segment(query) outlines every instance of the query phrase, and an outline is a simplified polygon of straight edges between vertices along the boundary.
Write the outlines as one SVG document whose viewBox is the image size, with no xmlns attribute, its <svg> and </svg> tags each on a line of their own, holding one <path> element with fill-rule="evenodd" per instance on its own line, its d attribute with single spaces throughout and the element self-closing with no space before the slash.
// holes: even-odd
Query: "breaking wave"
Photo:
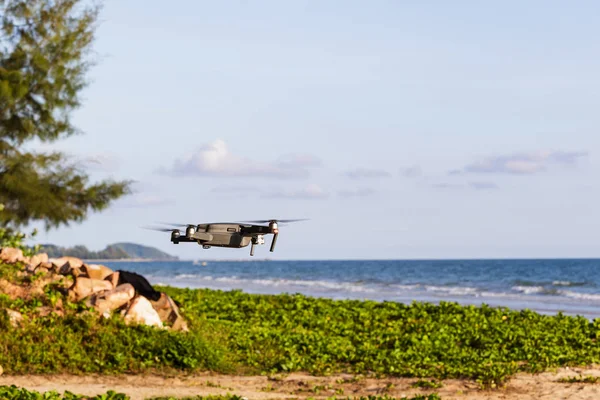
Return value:
<svg viewBox="0 0 600 400">
<path fill-rule="evenodd" d="M 583 286 L 585 282 L 554 281 L 545 286 L 533 282 L 519 281 L 520 285 L 511 286 L 509 290 L 491 290 L 485 287 L 461 286 L 444 286 L 419 283 L 407 284 L 387 284 L 371 280 L 359 280 L 352 282 L 342 281 L 272 278 L 245 278 L 234 275 L 230 276 L 217 276 L 193 274 L 179 274 L 172 277 L 156 276 L 160 282 L 176 286 L 203 287 L 228 290 L 235 289 L 260 291 L 263 289 L 270 293 L 303 293 L 309 295 L 326 295 L 330 293 L 340 296 L 345 294 L 370 298 L 386 298 L 409 297 L 419 298 L 425 296 L 429 298 L 450 298 L 454 299 L 467 298 L 521 298 L 525 300 L 532 297 L 563 298 L 596 302 L 600 301 L 600 294 L 575 292 L 570 290 L 561 289 L 561 287 L 570 287 Z"/>
</svg>

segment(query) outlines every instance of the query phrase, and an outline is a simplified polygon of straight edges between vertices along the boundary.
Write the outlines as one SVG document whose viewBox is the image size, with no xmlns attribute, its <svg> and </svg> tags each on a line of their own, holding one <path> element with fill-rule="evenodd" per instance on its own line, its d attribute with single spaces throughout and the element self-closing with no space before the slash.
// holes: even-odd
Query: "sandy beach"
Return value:
<svg viewBox="0 0 600 400">
<path fill-rule="evenodd" d="M 134 400 L 141 400 L 153 397 L 164 396 L 180 397 L 202 395 L 235 394 L 254 400 L 325 398 L 336 396 L 340 398 L 376 395 L 386 395 L 398 398 L 405 396 L 411 397 L 420 394 L 438 393 L 443 400 L 523 399 L 554 400 L 562 399 L 579 400 L 600 398 L 600 384 L 558 382 L 559 378 L 583 376 L 600 376 L 600 367 L 561 369 L 536 375 L 519 373 L 505 387 L 497 389 L 481 390 L 476 382 L 463 380 L 445 380 L 442 387 L 438 389 L 422 389 L 410 387 L 418 379 L 412 378 L 356 378 L 351 375 L 335 375 L 327 377 L 320 377 L 303 374 L 280 375 L 271 377 L 261 376 L 245 376 L 208 374 L 197 374 L 188 376 L 166 377 L 147 375 L 104 376 L 90 375 L 81 376 L 67 375 L 43 376 L 0 376 L 0 385 L 14 385 L 41 392 L 55 390 L 59 392 L 69 391 L 77 394 L 94 395 L 105 393 L 110 390 L 127 394 Z"/>
</svg>

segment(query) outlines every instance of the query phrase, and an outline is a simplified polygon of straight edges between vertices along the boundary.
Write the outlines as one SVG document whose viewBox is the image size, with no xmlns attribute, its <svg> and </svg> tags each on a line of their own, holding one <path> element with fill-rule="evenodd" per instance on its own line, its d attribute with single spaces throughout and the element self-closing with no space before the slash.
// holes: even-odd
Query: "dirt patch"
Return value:
<svg viewBox="0 0 600 400">
<path fill-rule="evenodd" d="M 443 387 L 436 389 L 421 389 L 411 387 L 418 380 L 413 378 L 392 378 L 378 379 L 347 375 L 338 375 L 327 377 L 317 377 L 305 374 L 293 374 L 268 377 L 264 376 L 243 376 L 208 374 L 198 374 L 191 376 L 165 377 L 149 375 L 99 376 L 95 375 L 78 376 L 66 375 L 44 376 L 0 376 L 0 385 L 14 385 L 41 392 L 55 390 L 62 393 L 67 390 L 74 393 L 85 395 L 96 395 L 111 390 L 128 394 L 134 400 L 141 400 L 152 397 L 163 396 L 174 396 L 179 397 L 216 394 L 237 394 L 253 400 L 272 399 L 305 399 L 309 397 L 324 399 L 333 396 L 340 398 L 374 395 L 386 395 L 399 398 L 403 396 L 411 397 L 419 394 L 438 393 L 443 400 L 489 400 L 503 399 L 546 400 L 568 399 L 575 400 L 600 398 L 600 384 L 557 382 L 562 377 L 593 376 L 600 376 L 600 367 L 585 369 L 561 369 L 536 375 L 526 374 L 518 374 L 504 388 L 492 390 L 481 390 L 475 382 L 460 380 L 443 380 Z"/>
</svg>

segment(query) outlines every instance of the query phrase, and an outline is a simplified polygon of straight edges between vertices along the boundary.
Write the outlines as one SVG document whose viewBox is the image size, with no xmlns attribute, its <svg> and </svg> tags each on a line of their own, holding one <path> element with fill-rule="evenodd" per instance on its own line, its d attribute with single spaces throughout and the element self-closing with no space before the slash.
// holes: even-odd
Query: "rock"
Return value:
<svg viewBox="0 0 600 400">
<path fill-rule="evenodd" d="M 49 258 L 48 257 L 47 253 L 40 253 L 31 257 L 30 260 L 29 264 L 35 267 L 36 267 L 43 263 L 48 263 Z"/>
<path fill-rule="evenodd" d="M 6 295 L 13 300 L 19 298 L 24 298 L 27 296 L 28 292 L 24 287 L 20 285 L 16 285 L 4 279 L 0 279 L 0 293 Z"/>
<path fill-rule="evenodd" d="M 124 318 L 126 324 L 136 323 L 159 327 L 164 327 L 160 318 L 157 312 L 152 306 L 149 300 L 142 296 L 138 296 L 134 298 L 126 312 Z"/>
<path fill-rule="evenodd" d="M 27 264 L 25 268 L 25 271 L 30 274 L 34 274 L 36 271 L 36 266 L 35 266 L 31 264 Z"/>
<path fill-rule="evenodd" d="M 67 262 L 58 268 L 55 264 L 53 268 L 52 269 L 57 270 L 58 274 L 65 276 L 70 275 L 74 276 L 72 277 L 77 277 L 81 275 L 86 275 L 81 271 L 81 267 L 71 266 L 70 262 Z M 83 276 L 86 277 L 88 276 Z"/>
<path fill-rule="evenodd" d="M 95 294 L 89 299 L 88 305 L 95 307 L 99 313 L 104 315 L 125 305 L 135 296 L 135 290 L 131 284 L 123 284 L 116 287 L 115 289 Z"/>
<path fill-rule="evenodd" d="M 41 271 L 46 270 L 44 271 L 58 272 L 54 270 L 54 266 L 52 263 L 48 262 L 42 262 L 37 266 L 36 271 Z"/>
<path fill-rule="evenodd" d="M 74 283 L 69 289 L 69 298 L 75 301 L 81 300 L 95 293 L 107 290 L 112 290 L 113 288 L 112 284 L 108 281 L 102 280 L 98 280 L 77 276 Z"/>
<path fill-rule="evenodd" d="M 75 257 L 66 256 L 58 258 L 49 260 L 55 265 L 57 269 L 62 275 L 66 275 L 70 273 L 72 268 L 81 268 L 83 265 L 83 261 Z"/>
<path fill-rule="evenodd" d="M 22 321 L 24 319 L 23 318 L 22 314 L 17 311 L 6 309 L 6 311 L 8 315 L 10 324 L 14 327 L 18 327 Z"/>
<path fill-rule="evenodd" d="M 114 272 L 109 268 L 103 265 L 95 264 L 84 264 L 81 269 L 82 272 L 86 274 L 88 278 L 94 279 L 103 280 L 109 276 Z"/>
<path fill-rule="evenodd" d="M 56 269 L 59 274 L 63 275 L 67 276 L 66 275 L 70 274 L 72 269 L 69 262 L 67 262 L 63 264 L 62 265 L 54 264 L 54 268 Z"/>
<path fill-rule="evenodd" d="M 177 306 L 173 300 L 165 293 L 161 293 L 160 299 L 156 301 L 151 301 L 152 306 L 157 312 L 162 322 L 167 324 L 171 326 L 171 329 L 175 330 L 188 331 L 187 324 L 185 320 L 181 315 Z"/>
<path fill-rule="evenodd" d="M 11 263 L 21 262 L 26 260 L 21 249 L 6 247 L 0 250 L 0 261 L 13 264 Z"/>
</svg>

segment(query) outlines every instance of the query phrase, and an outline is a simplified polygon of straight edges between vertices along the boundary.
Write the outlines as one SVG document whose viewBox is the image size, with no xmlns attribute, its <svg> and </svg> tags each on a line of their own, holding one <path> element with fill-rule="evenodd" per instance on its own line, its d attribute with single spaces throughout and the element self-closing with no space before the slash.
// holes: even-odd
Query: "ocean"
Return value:
<svg viewBox="0 0 600 400">
<path fill-rule="evenodd" d="M 364 299 L 410 303 L 414 301 L 438 302 L 450 301 L 462 304 L 501 306 L 517 310 L 530 309 L 545 314 L 555 314 L 559 312 L 570 315 L 581 315 L 593 320 L 600 316 L 600 259 L 529 259 L 525 260 L 391 260 L 289 261 L 262 260 L 242 261 L 184 261 L 102 262 L 110 268 L 132 271 L 143 275 L 153 284 L 193 288 L 207 288 L 225 290 L 240 289 L 248 293 L 268 294 L 289 293 L 301 293 L 309 296 L 339 299 Z"/>
</svg>

